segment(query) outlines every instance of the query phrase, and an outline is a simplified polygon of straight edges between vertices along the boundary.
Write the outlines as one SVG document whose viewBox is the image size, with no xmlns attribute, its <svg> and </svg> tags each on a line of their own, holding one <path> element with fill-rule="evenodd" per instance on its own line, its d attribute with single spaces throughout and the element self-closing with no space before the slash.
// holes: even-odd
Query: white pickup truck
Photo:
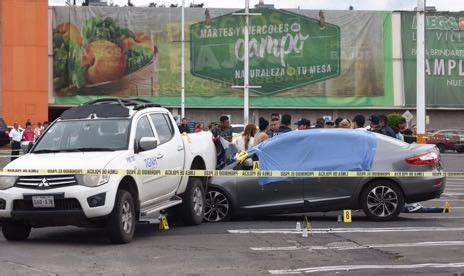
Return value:
<svg viewBox="0 0 464 276">
<path fill-rule="evenodd" d="M 84 226 L 101 226 L 106 228 L 110 240 L 114 243 L 127 243 L 133 239 L 135 224 L 140 221 L 147 221 L 158 215 L 160 211 L 176 205 L 175 209 L 187 225 L 200 224 L 204 219 L 206 179 L 178 176 L 85 175 L 56 174 L 52 175 L 36 175 L 0 176 L 0 221 L 4 237 L 9 240 L 18 240 L 27 239 L 32 228 L 39 227 L 71 225 Z M 28 153 L 7 165 L 5 169 L 170 169 L 174 170 L 195 169 L 216 169 L 216 153 L 211 133 L 207 132 L 186 135 L 180 133 L 172 116 L 168 110 L 141 99 L 122 99 L 110 98 L 93 101 L 65 111 L 60 118 L 53 122 L 37 142 L 30 148 Z"/>
</svg>

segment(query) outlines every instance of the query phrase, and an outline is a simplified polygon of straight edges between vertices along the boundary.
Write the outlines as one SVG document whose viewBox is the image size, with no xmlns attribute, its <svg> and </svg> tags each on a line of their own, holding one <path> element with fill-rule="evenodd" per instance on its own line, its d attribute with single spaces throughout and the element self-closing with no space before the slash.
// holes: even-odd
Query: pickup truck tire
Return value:
<svg viewBox="0 0 464 276">
<path fill-rule="evenodd" d="M 109 216 L 106 227 L 109 235 L 109 238 L 112 243 L 119 244 L 129 243 L 133 238 L 135 229 L 136 219 L 135 214 L 134 201 L 132 195 L 128 191 L 124 190 L 118 190 L 116 197 L 115 204 L 113 210 Z"/>
<path fill-rule="evenodd" d="M 31 231 L 31 227 L 22 223 L 15 223 L 11 222 L 11 223 L 4 224 L 2 227 L 2 231 L 5 238 L 9 241 L 19 241 L 27 239 L 29 236 Z"/>
<path fill-rule="evenodd" d="M 183 202 L 180 209 L 180 214 L 185 225 L 200 225 L 204 218 L 205 206 L 206 201 L 204 188 L 201 180 L 197 178 L 191 178 L 190 176 L 185 192 L 181 195 Z"/>
</svg>

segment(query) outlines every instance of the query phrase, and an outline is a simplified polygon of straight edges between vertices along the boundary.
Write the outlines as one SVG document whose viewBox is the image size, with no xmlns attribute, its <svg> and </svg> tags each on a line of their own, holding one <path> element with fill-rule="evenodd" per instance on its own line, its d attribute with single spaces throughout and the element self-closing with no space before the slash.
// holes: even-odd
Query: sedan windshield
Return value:
<svg viewBox="0 0 464 276">
<path fill-rule="evenodd" d="M 128 148 L 129 123 L 129 119 L 104 119 L 95 119 L 91 120 L 81 120 L 59 121 L 51 126 L 33 149 L 33 153 L 73 152 L 88 151 L 108 151 L 123 150 Z"/>
</svg>

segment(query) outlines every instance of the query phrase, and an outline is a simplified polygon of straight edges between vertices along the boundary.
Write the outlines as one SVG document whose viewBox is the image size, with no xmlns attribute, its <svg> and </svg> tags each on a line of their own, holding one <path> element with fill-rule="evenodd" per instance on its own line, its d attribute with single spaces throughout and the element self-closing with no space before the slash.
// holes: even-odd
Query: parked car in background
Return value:
<svg viewBox="0 0 464 276">
<path fill-rule="evenodd" d="M 246 127 L 242 124 L 231 124 L 232 130 L 233 135 L 240 134 L 244 131 L 244 127 Z"/>
<path fill-rule="evenodd" d="M 464 153 L 464 130 L 460 129 L 447 129 L 443 130 L 439 130 L 432 133 L 428 135 L 427 144 L 435 144 L 442 154 L 447 150 L 457 151 L 459 153 Z"/>
<path fill-rule="evenodd" d="M 210 179 L 206 196 L 205 219 L 210 222 L 224 221 L 235 215 L 243 215 L 332 211 L 347 209 L 362 209 L 369 218 L 378 221 L 394 220 L 399 215 L 406 203 L 414 203 L 439 197 L 445 189 L 445 177 L 408 177 L 404 178 L 394 177 L 312 177 L 300 178 L 214 177 Z M 259 160 L 259 170 L 287 171 L 400 171 L 443 172 L 438 149 L 432 145 L 409 144 L 380 134 L 355 130 L 325 129 L 323 130 L 306 130 L 286 133 L 265 141 L 249 151 L 249 158 L 242 165 L 237 161 L 229 165 L 224 169 L 235 170 L 252 170 L 252 160 Z"/>
</svg>

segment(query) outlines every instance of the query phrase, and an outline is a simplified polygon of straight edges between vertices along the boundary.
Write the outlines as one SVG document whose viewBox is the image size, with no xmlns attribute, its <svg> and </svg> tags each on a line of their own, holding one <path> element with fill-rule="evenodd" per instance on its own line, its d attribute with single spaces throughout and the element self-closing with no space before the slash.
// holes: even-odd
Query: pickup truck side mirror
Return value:
<svg viewBox="0 0 464 276">
<path fill-rule="evenodd" d="M 25 155 L 26 154 L 32 149 L 32 148 L 34 144 L 31 142 L 27 142 L 23 141 L 25 142 L 21 142 L 21 149 Z"/>
<path fill-rule="evenodd" d="M 156 138 L 152 137 L 143 137 L 139 140 L 137 150 L 136 148 L 136 153 L 143 151 L 146 151 L 154 149 L 158 146 L 158 142 L 157 142 Z"/>
</svg>

